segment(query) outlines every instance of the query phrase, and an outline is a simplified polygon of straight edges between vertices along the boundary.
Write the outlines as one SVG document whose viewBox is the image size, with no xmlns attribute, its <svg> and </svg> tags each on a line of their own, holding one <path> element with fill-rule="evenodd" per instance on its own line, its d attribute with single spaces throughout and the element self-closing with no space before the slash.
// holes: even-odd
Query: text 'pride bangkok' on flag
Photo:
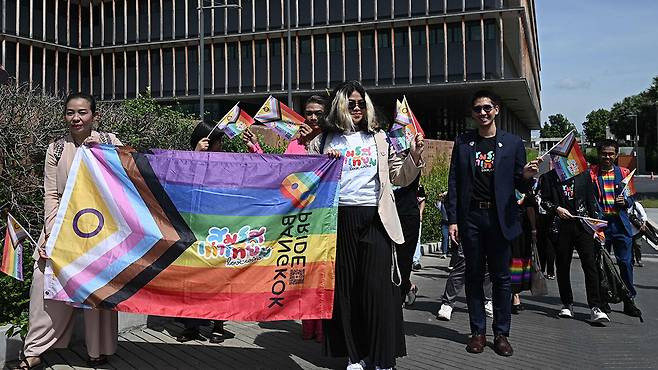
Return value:
<svg viewBox="0 0 658 370">
<path fill-rule="evenodd" d="M 154 150 L 146 155 L 129 149 L 110 146 L 79 149 L 74 160 L 52 233 L 45 248 L 50 257 L 44 297 L 80 305 L 115 309 L 121 311 L 169 316 L 252 321 L 329 318 L 333 308 L 334 275 L 338 187 L 342 162 L 325 156 L 262 155 Z"/>
</svg>

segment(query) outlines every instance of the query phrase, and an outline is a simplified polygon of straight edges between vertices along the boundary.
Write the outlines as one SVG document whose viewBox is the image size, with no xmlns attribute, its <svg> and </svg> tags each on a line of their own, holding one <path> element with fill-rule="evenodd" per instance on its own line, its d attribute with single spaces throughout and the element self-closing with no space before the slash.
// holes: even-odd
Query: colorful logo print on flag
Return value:
<svg viewBox="0 0 658 370">
<path fill-rule="evenodd" d="M 80 147 L 74 159 L 53 230 L 46 247 L 50 257 L 47 267 L 54 274 L 45 284 L 45 297 L 84 306 L 108 308 L 128 312 L 169 316 L 252 321 L 330 318 L 333 307 L 334 275 L 338 187 L 342 161 L 325 157 L 293 157 L 274 155 L 255 156 L 243 154 L 154 150 L 148 154 L 137 153 L 130 149 L 110 146 L 96 146 L 92 148 Z"/>
<path fill-rule="evenodd" d="M 557 174 L 561 181 L 565 181 L 587 170 L 587 163 L 578 143 L 577 142 L 573 142 L 567 156 L 555 155 L 551 154 L 551 158 L 552 164 L 555 169 Z"/>
<path fill-rule="evenodd" d="M 251 116 L 239 107 L 239 101 L 217 124 L 213 130 L 216 128 L 223 131 L 230 140 L 241 133 L 255 122 Z"/>
<path fill-rule="evenodd" d="M 418 121 L 412 111 L 405 96 L 401 103 L 398 99 L 396 102 L 396 110 L 395 121 L 389 133 L 389 137 L 394 150 L 399 153 L 408 149 L 411 147 L 411 143 L 417 133 L 424 135 L 424 132 Z"/>
<path fill-rule="evenodd" d="M 298 131 L 301 125 L 305 120 L 304 118 L 286 105 L 282 103 L 272 96 L 269 96 L 254 118 L 276 132 L 280 136 L 289 141 L 292 140 Z"/>
<path fill-rule="evenodd" d="M 34 248 L 36 248 L 36 244 L 29 234 L 26 231 L 15 219 L 12 215 L 8 213 L 2 261 L 0 265 L 0 271 L 18 280 L 23 281 L 23 245 L 25 240 L 28 240 Z"/>
</svg>

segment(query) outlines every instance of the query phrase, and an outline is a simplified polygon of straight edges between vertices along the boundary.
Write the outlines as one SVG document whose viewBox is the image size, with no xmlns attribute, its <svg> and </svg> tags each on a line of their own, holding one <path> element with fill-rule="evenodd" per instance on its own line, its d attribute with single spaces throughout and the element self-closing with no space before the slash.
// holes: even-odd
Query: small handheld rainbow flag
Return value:
<svg viewBox="0 0 658 370">
<path fill-rule="evenodd" d="M 7 225 L 4 243 L 2 262 L 0 266 L 0 271 L 18 280 L 23 281 L 23 243 L 27 238 L 35 247 L 36 244 L 29 234 L 25 230 L 10 214 L 8 214 L 7 221 Z"/>
<path fill-rule="evenodd" d="M 636 170 L 634 168 L 620 183 L 624 185 L 622 192 L 627 198 L 636 194 L 636 190 L 633 179 L 634 174 Z"/>
<path fill-rule="evenodd" d="M 577 216 L 573 217 L 580 219 L 583 226 L 590 229 L 593 233 L 593 237 L 601 243 L 605 243 L 605 235 L 604 230 L 607 226 L 608 222 L 603 220 L 592 218 Z"/>
<path fill-rule="evenodd" d="M 231 139 L 238 135 L 255 122 L 251 116 L 239 107 L 239 101 L 216 125 L 211 132 L 216 128 L 221 130 Z"/>
<path fill-rule="evenodd" d="M 396 112 L 395 121 L 389 133 L 389 137 L 392 145 L 398 153 L 408 149 L 411 147 L 411 142 L 417 133 L 425 135 L 421 126 L 412 111 L 405 96 L 404 95 L 402 103 L 398 99 L 396 102 Z"/>
<path fill-rule="evenodd" d="M 571 147 L 567 155 L 565 156 L 555 154 L 551 154 L 551 160 L 558 176 L 561 181 L 565 181 L 587 170 L 587 163 L 578 143 L 574 141 L 571 145 Z"/>
<path fill-rule="evenodd" d="M 555 155 L 560 156 L 567 157 L 573 146 L 576 142 L 575 131 L 571 130 L 564 138 L 550 149 L 547 153 L 551 155 Z"/>
<path fill-rule="evenodd" d="M 276 132 L 280 136 L 289 141 L 295 136 L 305 119 L 293 110 L 270 95 L 257 113 L 254 118 Z"/>
</svg>

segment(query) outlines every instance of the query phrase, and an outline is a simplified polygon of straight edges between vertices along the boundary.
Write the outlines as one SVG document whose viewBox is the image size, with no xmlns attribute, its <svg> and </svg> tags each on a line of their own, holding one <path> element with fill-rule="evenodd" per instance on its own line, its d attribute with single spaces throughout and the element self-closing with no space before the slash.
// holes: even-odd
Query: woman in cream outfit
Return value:
<svg viewBox="0 0 658 370">
<path fill-rule="evenodd" d="M 49 349 L 66 347 L 70 340 L 74 325 L 76 308 L 59 301 L 44 299 L 44 268 L 47 257 L 44 248 L 53 226 L 59 205 L 67 180 L 69 171 L 78 147 L 83 144 L 88 145 L 98 143 L 123 145 L 113 134 L 94 132 L 92 127 L 97 117 L 95 101 L 93 97 L 79 93 L 69 95 L 66 100 L 64 118 L 69 130 L 68 134 L 48 146 L 46 155 L 44 183 L 44 227 L 38 242 L 38 247 L 34 254 L 35 264 L 30 295 L 29 328 L 25 341 L 23 354 L 24 358 L 16 369 L 31 369 L 43 366 L 40 356 Z M 114 354 L 117 346 L 118 319 L 116 311 L 88 309 L 84 309 L 85 337 L 88 356 L 88 365 L 94 367 L 107 362 L 107 356 Z"/>
</svg>

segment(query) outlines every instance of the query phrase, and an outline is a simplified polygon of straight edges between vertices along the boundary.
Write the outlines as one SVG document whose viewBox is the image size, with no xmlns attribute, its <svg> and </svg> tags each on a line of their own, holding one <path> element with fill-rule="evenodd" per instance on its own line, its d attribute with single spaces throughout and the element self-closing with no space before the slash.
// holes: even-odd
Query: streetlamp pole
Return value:
<svg viewBox="0 0 658 370">
<path fill-rule="evenodd" d="M 199 13 L 199 69 L 198 67 L 199 74 L 198 79 L 199 101 L 199 116 L 201 121 L 204 121 L 205 109 L 204 105 L 205 101 L 205 59 L 205 39 L 204 12 L 206 9 L 229 8 L 242 8 L 239 4 L 207 5 L 203 5 L 206 0 L 201 0 L 201 4 L 197 9 Z"/>
<path fill-rule="evenodd" d="M 286 0 L 287 36 L 287 94 L 288 106 L 294 109 L 292 99 L 292 70 L 291 66 L 292 62 L 291 37 L 291 0 Z"/>
</svg>

